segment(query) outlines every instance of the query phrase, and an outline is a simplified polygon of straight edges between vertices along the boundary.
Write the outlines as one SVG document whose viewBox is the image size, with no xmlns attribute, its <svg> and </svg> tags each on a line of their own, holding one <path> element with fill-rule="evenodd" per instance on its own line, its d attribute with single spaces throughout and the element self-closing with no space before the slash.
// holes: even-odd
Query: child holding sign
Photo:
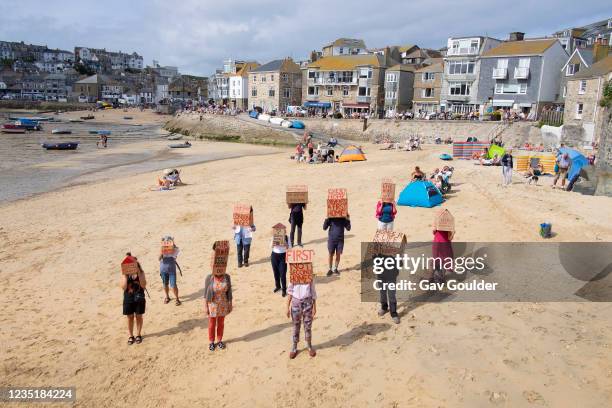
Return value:
<svg viewBox="0 0 612 408">
<path fill-rule="evenodd" d="M 121 265 L 122 271 L 120 286 L 124 290 L 123 303 L 123 314 L 127 319 L 129 335 L 127 345 L 131 345 L 135 342 L 139 345 L 142 341 L 142 337 L 141 333 L 143 325 L 143 317 L 146 307 L 145 291 L 146 285 L 146 280 L 145 275 L 136 257 L 133 257 L 129 251 Z M 136 320 L 137 336 L 134 338 L 134 320 Z"/>
<path fill-rule="evenodd" d="M 162 245 L 161 252 L 159 256 L 160 266 L 160 276 L 162 280 L 163 288 L 165 295 L 164 303 L 166 304 L 170 302 L 169 292 L 169 288 L 171 288 L 175 297 L 175 302 L 176 306 L 182 305 L 179 296 L 178 287 L 176 283 L 176 272 L 177 266 L 176 259 L 179 253 L 179 249 L 175 244 L 173 238 L 170 236 L 164 236 L 162 239 Z"/>
<path fill-rule="evenodd" d="M 292 318 L 293 323 L 292 346 L 289 355 L 290 359 L 294 359 L 298 353 L 297 348 L 299 340 L 301 326 L 303 323 L 304 331 L 304 337 L 311 357 L 316 357 L 316 352 L 312 346 L 311 337 L 312 339 L 312 323 L 316 313 L 316 302 L 317 296 L 314 283 L 314 279 L 310 283 L 300 284 L 296 284 L 290 283 L 288 287 L 288 299 L 286 316 Z"/>
</svg>

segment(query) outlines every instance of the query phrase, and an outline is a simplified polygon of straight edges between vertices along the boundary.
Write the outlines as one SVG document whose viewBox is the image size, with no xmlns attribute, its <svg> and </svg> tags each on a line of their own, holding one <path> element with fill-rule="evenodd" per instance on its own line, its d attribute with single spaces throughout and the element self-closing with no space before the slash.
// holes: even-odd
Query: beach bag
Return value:
<svg viewBox="0 0 612 408">
<path fill-rule="evenodd" d="M 548 223 L 541 223 L 540 226 L 540 236 L 543 238 L 550 238 L 552 235 L 552 224 Z"/>
</svg>

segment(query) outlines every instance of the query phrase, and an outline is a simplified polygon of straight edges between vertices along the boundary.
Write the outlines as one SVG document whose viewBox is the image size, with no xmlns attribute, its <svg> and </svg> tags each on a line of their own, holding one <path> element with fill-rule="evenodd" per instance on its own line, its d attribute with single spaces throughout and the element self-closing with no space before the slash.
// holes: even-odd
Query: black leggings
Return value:
<svg viewBox="0 0 612 408">
<path fill-rule="evenodd" d="M 286 278 L 287 266 L 284 253 L 279 253 L 271 252 L 271 262 L 273 270 L 275 282 L 275 288 L 280 288 L 285 292 L 287 287 L 286 282 Z"/>
<path fill-rule="evenodd" d="M 294 246 L 295 241 L 294 240 L 296 228 L 297 228 L 297 241 L 298 245 L 302 245 L 302 228 L 303 220 L 296 216 L 291 218 L 291 222 L 290 237 L 291 246 Z"/>
</svg>

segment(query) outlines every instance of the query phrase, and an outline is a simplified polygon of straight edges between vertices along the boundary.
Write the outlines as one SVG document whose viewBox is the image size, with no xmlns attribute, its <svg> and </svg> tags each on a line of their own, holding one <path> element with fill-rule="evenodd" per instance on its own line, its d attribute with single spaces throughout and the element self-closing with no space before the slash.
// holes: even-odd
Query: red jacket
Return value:
<svg viewBox="0 0 612 408">
<path fill-rule="evenodd" d="M 376 211 L 376 218 L 379 219 L 382 215 L 383 202 L 379 200 L 377 204 Z M 392 204 L 393 209 L 392 210 L 392 218 L 394 219 L 396 215 L 397 211 L 397 209 L 395 203 L 389 203 Z"/>
</svg>

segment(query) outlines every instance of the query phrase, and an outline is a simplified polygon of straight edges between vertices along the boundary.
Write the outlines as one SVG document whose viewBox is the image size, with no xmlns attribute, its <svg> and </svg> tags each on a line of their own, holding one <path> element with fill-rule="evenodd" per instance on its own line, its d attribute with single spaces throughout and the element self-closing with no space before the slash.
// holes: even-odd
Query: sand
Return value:
<svg viewBox="0 0 612 408">
<path fill-rule="evenodd" d="M 374 210 L 382 177 L 392 177 L 401 189 L 415 164 L 429 171 L 440 165 L 437 155 L 449 147 L 426 146 L 422 152 L 382 152 L 367 144 L 368 162 L 327 165 L 298 165 L 288 159 L 289 151 L 276 149 L 276 154 L 216 161 L 183 168 L 185 186 L 169 192 L 149 191 L 156 173 L 139 174 L 124 179 L 77 186 L 1 206 L 0 283 L 3 287 L 0 341 L 2 345 L 0 386 L 77 386 L 77 407 L 117 407 L 137 404 L 142 407 L 231 406 L 381 406 L 385 407 L 498 406 L 607 406 L 612 396 L 612 305 L 604 303 L 490 303 L 400 304 L 401 325 L 376 314 L 377 304 L 360 302 L 359 244 L 373 235 L 376 225 Z M 538 223 L 552 221 L 557 241 L 611 241 L 612 235 L 611 199 L 552 190 L 548 185 L 526 186 L 517 176 L 511 188 L 502 189 L 500 168 L 482 168 L 465 161 L 455 161 L 454 190 L 445 206 L 456 215 L 457 241 L 538 241 Z M 319 352 L 313 360 L 302 350 L 295 360 L 289 360 L 291 325 L 285 314 L 285 299 L 272 292 L 274 284 L 269 259 L 270 227 L 278 222 L 287 222 L 288 211 L 284 202 L 285 184 L 308 183 L 311 202 L 305 214 L 304 243 L 315 251 L 315 270 L 317 274 L 318 312 L 313 327 L 313 341 Z M 229 269 L 234 285 L 234 311 L 226 320 L 226 350 L 209 352 L 202 293 L 212 241 L 231 238 L 231 205 L 239 200 L 253 203 L 257 228 L 249 268 L 237 269 L 233 245 Z M 138 256 L 148 276 L 149 292 L 142 345 L 127 346 L 118 265 L 127 249 Z M 347 236 L 340 277 L 326 278 L 326 233 L 321 228 L 325 213 L 325 199 L 327 187 L 347 187 L 353 229 Z M 177 279 L 184 305 L 164 304 L 156 257 L 161 235 L 172 234 L 183 254 L 178 258 L 185 274 Z M 410 240 L 430 240 L 431 209 L 400 207 L 394 229 L 405 232 Z M 241 145 L 219 144 L 219 149 L 238 149 Z"/>
</svg>

